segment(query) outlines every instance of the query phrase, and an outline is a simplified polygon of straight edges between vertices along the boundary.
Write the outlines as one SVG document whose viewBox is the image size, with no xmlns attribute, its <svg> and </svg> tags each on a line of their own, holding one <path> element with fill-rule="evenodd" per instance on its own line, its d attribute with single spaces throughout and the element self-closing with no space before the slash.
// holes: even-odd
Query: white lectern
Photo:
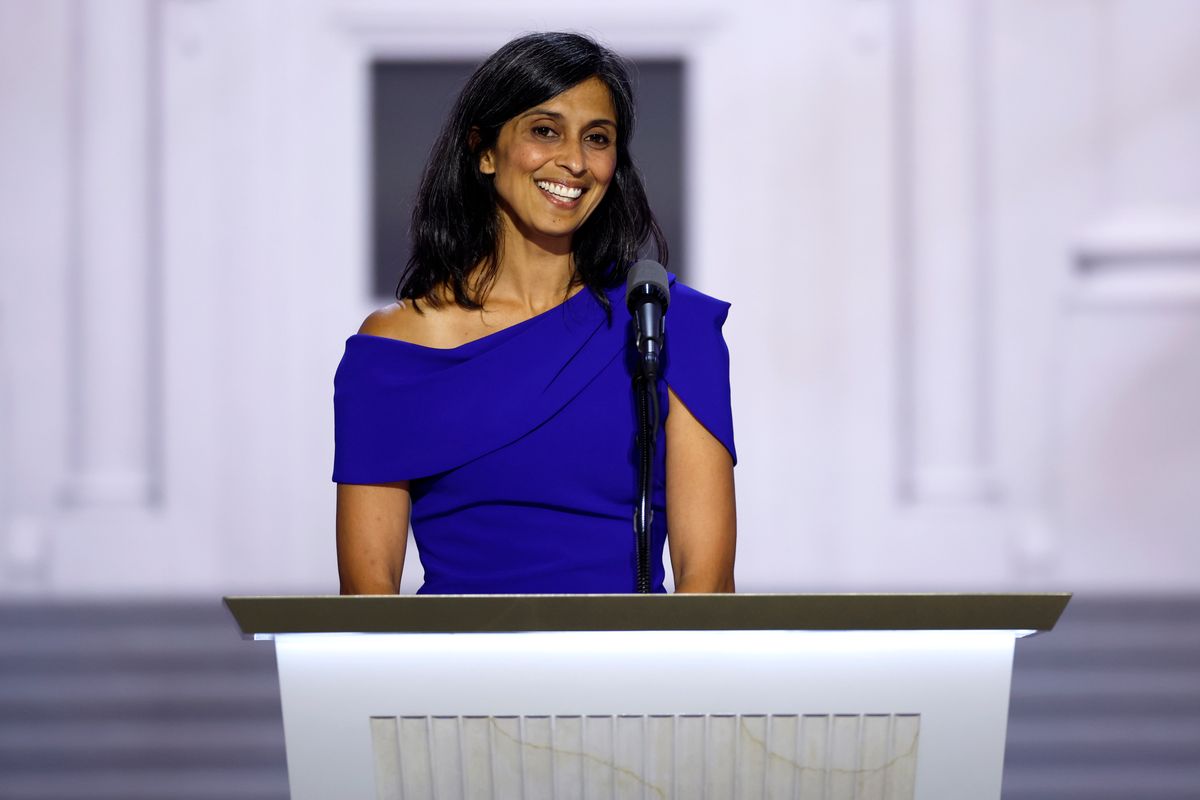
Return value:
<svg viewBox="0 0 1200 800">
<path fill-rule="evenodd" d="M 950 595 L 634 595 L 225 598 L 245 636 L 275 639 L 292 798 L 299 800 L 602 798 L 672 799 L 777 798 L 812 800 L 999 800 L 1014 639 L 1053 627 L 1070 597 L 1064 594 Z"/>
</svg>

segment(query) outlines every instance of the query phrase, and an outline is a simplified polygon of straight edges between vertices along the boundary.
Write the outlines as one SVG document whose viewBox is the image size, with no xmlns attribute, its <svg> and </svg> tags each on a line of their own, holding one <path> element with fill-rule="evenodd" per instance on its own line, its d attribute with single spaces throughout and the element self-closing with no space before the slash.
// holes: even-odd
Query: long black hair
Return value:
<svg viewBox="0 0 1200 800">
<path fill-rule="evenodd" d="M 466 83 L 431 152 L 414 205 L 411 232 L 411 254 L 396 291 L 397 299 L 421 300 L 440 307 L 447 289 L 460 307 L 480 309 L 497 275 L 500 226 L 493 176 L 480 172 L 478 155 L 495 144 L 502 125 L 510 119 L 592 77 L 600 79 L 608 89 L 617 115 L 616 166 L 613 179 L 599 205 L 572 238 L 574 270 L 571 285 L 583 284 L 607 307 L 604 289 L 623 283 L 628 269 L 647 240 L 653 238 L 658 260 L 665 265 L 669 257 L 666 240 L 650 209 L 641 177 L 632 161 L 629 146 L 635 125 L 635 109 L 628 65 L 620 56 L 589 38 L 576 33 L 552 32 L 529 34 L 510 41 L 483 62 Z"/>
</svg>

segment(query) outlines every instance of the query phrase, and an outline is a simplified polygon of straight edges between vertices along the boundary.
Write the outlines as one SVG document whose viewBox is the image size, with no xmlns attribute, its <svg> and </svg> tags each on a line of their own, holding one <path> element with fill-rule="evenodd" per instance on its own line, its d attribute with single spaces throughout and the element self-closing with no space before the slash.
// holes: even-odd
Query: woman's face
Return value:
<svg viewBox="0 0 1200 800">
<path fill-rule="evenodd" d="M 559 253 L 569 248 L 572 236 L 600 204 L 616 169 L 616 115 L 609 90 L 600 79 L 592 77 L 508 121 L 501 127 L 495 145 L 480 154 L 480 171 L 493 176 L 504 226 Z"/>
</svg>

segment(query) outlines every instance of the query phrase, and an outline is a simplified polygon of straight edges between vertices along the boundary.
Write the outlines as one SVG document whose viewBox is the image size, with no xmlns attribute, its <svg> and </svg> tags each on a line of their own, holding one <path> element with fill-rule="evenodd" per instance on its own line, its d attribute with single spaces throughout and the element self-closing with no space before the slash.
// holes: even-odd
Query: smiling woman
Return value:
<svg viewBox="0 0 1200 800">
<path fill-rule="evenodd" d="M 517 38 L 488 58 L 466 84 L 432 152 L 414 207 L 411 254 L 393 304 L 374 313 L 349 340 L 335 380 L 338 569 L 343 593 L 397 592 L 410 520 L 426 576 L 422 593 L 629 592 L 635 583 L 635 540 L 630 520 L 636 492 L 634 399 L 630 387 L 628 323 L 612 313 L 630 265 L 649 239 L 664 263 L 668 252 L 629 151 L 635 120 L 632 88 L 624 61 L 585 36 L 550 32 Z M 729 305 L 674 283 L 670 333 L 659 388 L 665 448 L 657 460 L 651 540 L 657 559 L 652 586 L 663 591 L 662 549 L 668 541 L 677 591 L 732 591 L 735 528 L 732 471 L 734 456 L 726 348 L 720 331 Z"/>
<path fill-rule="evenodd" d="M 480 171 L 492 176 L 505 231 L 512 231 L 546 249 L 562 248 L 570 235 L 577 231 L 603 199 L 616 168 L 616 115 L 607 86 L 594 76 L 503 125 L 495 145 L 480 154 Z"/>
</svg>

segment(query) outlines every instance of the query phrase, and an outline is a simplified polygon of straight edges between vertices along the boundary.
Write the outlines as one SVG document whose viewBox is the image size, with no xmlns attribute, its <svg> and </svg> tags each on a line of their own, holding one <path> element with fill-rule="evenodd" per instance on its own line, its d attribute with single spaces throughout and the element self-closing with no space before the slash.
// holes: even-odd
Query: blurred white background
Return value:
<svg viewBox="0 0 1200 800">
<path fill-rule="evenodd" d="M 684 70 L 687 281 L 734 304 L 725 331 L 733 356 L 741 590 L 1076 590 L 1062 629 L 1018 647 L 1005 798 L 1182 799 L 1200 784 L 1200 262 L 1200 1 L 1188 0 L 628 0 L 548 4 L 538 0 L 0 0 L 0 795 L 16 798 L 286 797 L 278 698 L 269 646 L 240 642 L 216 602 L 222 593 L 334 593 L 332 376 L 346 338 L 375 305 L 370 272 L 370 66 L 375 59 L 477 61 L 516 34 L 535 29 L 580 29 L 632 58 L 681 60 Z M 417 560 L 410 557 L 404 589 L 420 584 Z"/>
<path fill-rule="evenodd" d="M 733 354 L 741 589 L 1054 589 L 1140 591 L 1197 589 L 1200 540 L 1200 6 L 1193 0 L 854 0 L 567 4 L 551 10 L 541 3 L 173 0 L 1 0 L 0 14 L 0 591 L 40 596 L 334 591 L 331 379 L 345 338 L 380 300 L 369 293 L 367 72 L 372 58 L 479 59 L 512 36 L 531 29 L 581 29 L 629 56 L 680 58 L 684 64 L 689 281 L 734 304 L 726 332 Z M 405 587 L 420 582 L 412 559 Z"/>
</svg>

